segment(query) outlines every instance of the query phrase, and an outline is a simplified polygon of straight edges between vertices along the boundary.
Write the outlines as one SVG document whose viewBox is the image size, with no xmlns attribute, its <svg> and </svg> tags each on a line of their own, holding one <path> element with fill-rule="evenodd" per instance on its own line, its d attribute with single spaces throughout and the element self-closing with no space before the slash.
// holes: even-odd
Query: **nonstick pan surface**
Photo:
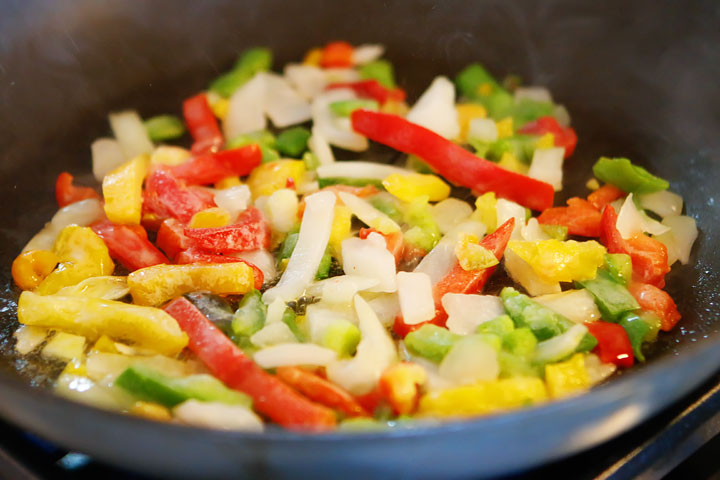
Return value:
<svg viewBox="0 0 720 480">
<path fill-rule="evenodd" d="M 720 262 L 717 249 L 720 238 L 720 88 L 720 8 L 715 2 L 609 1 L 605 2 L 545 1 L 415 1 L 411 2 L 233 1 L 4 1 L 0 3 L 0 333 L 0 415 L 59 444 L 130 469 L 176 477 L 221 477 L 368 478 L 454 478 L 488 476 L 518 471 L 584 449 L 615 436 L 671 404 L 713 373 L 720 364 Z M 299 58 L 307 48 L 336 39 L 383 43 L 412 101 L 437 74 L 453 75 L 470 61 L 480 61 L 498 75 L 519 73 L 527 83 L 547 86 L 571 114 L 581 142 L 566 167 L 566 195 L 582 193 L 592 164 L 600 154 L 630 157 L 671 181 L 672 188 L 685 198 L 687 213 L 696 218 L 701 232 L 689 265 L 674 268 L 667 285 L 684 317 L 677 329 L 662 335 L 649 354 L 649 361 L 583 396 L 535 408 L 463 422 L 386 433 L 303 435 L 272 429 L 261 435 L 209 431 L 150 422 L 73 404 L 48 393 L 42 375 L 29 379 L 33 369 L 11 353 L 17 291 L 12 284 L 9 265 L 25 243 L 55 212 L 53 181 L 62 169 L 90 181 L 90 142 L 108 133 L 107 112 L 134 107 L 144 116 L 178 111 L 182 99 L 205 87 L 211 79 L 231 65 L 237 53 L 252 45 L 268 45 L 276 54 L 276 66 Z"/>
</svg>

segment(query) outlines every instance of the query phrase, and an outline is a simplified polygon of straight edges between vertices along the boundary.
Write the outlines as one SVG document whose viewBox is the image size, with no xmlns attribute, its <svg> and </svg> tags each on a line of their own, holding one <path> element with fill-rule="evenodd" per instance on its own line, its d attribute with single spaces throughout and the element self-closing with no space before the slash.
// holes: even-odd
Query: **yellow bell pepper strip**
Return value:
<svg viewBox="0 0 720 480">
<path fill-rule="evenodd" d="M 512 241 L 508 242 L 508 248 L 526 261 L 540 277 L 549 282 L 565 282 L 589 280 L 596 276 L 598 268 L 604 264 L 605 248 L 596 241 L 578 242 L 573 240 L 561 241 L 553 239 L 530 242 L 526 241 Z"/>
<path fill-rule="evenodd" d="M 434 202 L 440 201 L 446 199 L 450 194 L 450 187 L 437 176 L 429 174 L 391 174 L 382 181 L 382 184 L 388 192 L 401 200 L 408 202 L 422 196 L 427 196 L 429 201 Z"/>
<path fill-rule="evenodd" d="M 189 348 L 208 368 L 212 374 L 229 387 L 248 394 L 252 399 L 257 410 L 279 424 L 288 428 L 319 431 L 332 429 L 336 424 L 336 417 L 332 410 L 309 400 L 274 376 L 261 369 L 190 302 L 185 297 L 175 299 L 164 309 L 176 319 L 180 326 L 189 335 Z"/>
<path fill-rule="evenodd" d="M 13 262 L 11 271 L 14 282 L 23 290 L 31 290 L 37 287 L 55 268 L 59 261 L 58 257 L 51 251 L 45 250 L 30 250 L 20 254 Z"/>
<path fill-rule="evenodd" d="M 153 152 L 150 159 L 150 164 L 153 165 L 158 164 L 162 165 L 175 166 L 179 165 L 187 161 L 191 156 L 191 152 L 183 148 L 175 146 L 161 145 L 156 148 Z"/>
<path fill-rule="evenodd" d="M 351 211 L 345 205 L 336 205 L 334 209 L 334 213 L 328 245 L 333 256 L 341 261 L 342 259 L 341 250 L 341 242 L 350 236 L 352 221 L 351 223 L 352 215 Z"/>
<path fill-rule="evenodd" d="M 74 285 L 90 277 L 111 275 L 115 269 L 106 244 L 88 227 L 81 227 L 72 225 L 67 227 L 60 232 L 53 247 L 53 252 L 60 262 L 57 268 L 44 279 L 38 286 L 36 292 L 42 295 L 47 295 L 55 293 L 63 287 Z"/>
<path fill-rule="evenodd" d="M 158 265 L 134 271 L 128 277 L 128 284 L 134 302 L 140 305 L 158 305 L 186 293 L 203 290 L 222 295 L 247 293 L 255 286 L 254 270 L 251 266 L 243 262 L 230 262 L 232 263 L 172 265 Z"/>
<path fill-rule="evenodd" d="M 490 234 L 496 230 L 497 226 L 497 199 L 494 192 L 489 192 L 477 197 L 475 204 L 476 210 L 472 213 L 472 218 L 479 221 L 485 225 L 487 229 L 487 233 Z"/>
<path fill-rule="evenodd" d="M 187 337 L 180 329 L 176 321 L 162 310 L 114 301 L 86 297 L 51 295 L 43 296 L 27 291 L 22 293 L 18 302 L 18 319 L 21 324 L 46 327 L 84 336 L 93 341 L 104 334 L 116 340 L 124 340 L 166 355 L 176 355 L 187 345 Z"/>
<path fill-rule="evenodd" d="M 491 251 L 479 244 L 477 236 L 470 234 L 464 234 L 455 246 L 455 254 L 461 267 L 466 271 L 482 269 L 488 268 L 496 265 L 500 262 Z"/>
<path fill-rule="evenodd" d="M 545 366 L 545 375 L 548 392 L 552 398 L 559 398 L 578 393 L 589 388 L 590 384 L 589 376 L 585 366 L 585 355 L 581 353 L 577 353 L 566 361 L 553 364 L 549 364 Z"/>
<path fill-rule="evenodd" d="M 132 406 L 128 412 L 132 415 L 156 421 L 168 421 L 172 420 L 172 415 L 169 409 L 161 405 L 155 403 L 139 401 Z"/>
<path fill-rule="evenodd" d="M 306 171 L 305 164 L 302 160 L 281 160 L 273 162 L 264 163 L 254 169 L 247 180 L 247 184 L 251 191 L 254 199 L 263 196 L 269 196 L 277 190 L 287 188 L 288 180 L 290 178 L 296 187 L 302 185 Z"/>
<path fill-rule="evenodd" d="M 383 372 L 380 378 L 378 385 L 381 393 L 389 402 L 396 414 L 401 415 L 412 414 L 417 407 L 420 393 L 420 387 L 427 381 L 427 374 L 424 368 L 417 364 L 413 363 L 402 362 L 392 366 Z"/>
<path fill-rule="evenodd" d="M 498 138 L 500 139 L 507 138 L 513 136 L 514 131 L 513 128 L 513 117 L 508 117 L 500 121 L 496 122 L 496 125 L 498 133 Z"/>
<path fill-rule="evenodd" d="M 481 194 L 492 190 L 499 196 L 516 202 L 534 210 L 544 210 L 552 206 L 554 190 L 550 184 L 533 179 L 527 176 L 508 171 L 489 161 L 482 159 L 454 143 L 419 125 L 412 123 L 401 117 L 387 114 L 364 110 L 355 110 L 351 116 L 351 123 L 354 130 L 370 139 L 389 146 L 403 152 L 419 156 L 435 170 L 449 181 L 469 188 Z"/>
<path fill-rule="evenodd" d="M 419 400 L 418 416 L 446 417 L 467 417 L 487 414 L 499 411 L 522 407 L 546 401 L 548 397 L 545 385 L 541 379 L 528 377 L 517 377 L 515 378 L 502 379 L 449 389 L 434 391 L 426 394 Z"/>
<path fill-rule="evenodd" d="M 129 290 L 126 277 L 122 276 L 100 276 L 96 277 L 91 277 L 82 281 L 75 285 L 64 287 L 57 292 L 58 295 L 67 296 L 82 296 L 112 300 L 116 300 L 120 299 L 128 294 Z"/>
<path fill-rule="evenodd" d="M 106 175 L 103 180 L 102 189 L 105 202 L 104 209 L 109 220 L 118 224 L 139 224 L 141 219 L 143 198 L 142 185 L 148 169 L 149 159 L 148 155 L 140 155 L 121 165 Z"/>
</svg>

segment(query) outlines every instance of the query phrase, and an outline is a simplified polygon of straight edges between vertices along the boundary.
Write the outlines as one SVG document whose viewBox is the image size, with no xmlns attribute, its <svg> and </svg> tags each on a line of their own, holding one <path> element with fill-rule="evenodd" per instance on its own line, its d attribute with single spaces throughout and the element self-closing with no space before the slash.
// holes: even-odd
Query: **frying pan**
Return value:
<svg viewBox="0 0 720 480">
<path fill-rule="evenodd" d="M 368 478 L 459 478 L 497 475 L 525 469 L 606 441 L 671 404 L 715 371 L 720 361 L 718 225 L 720 166 L 720 55 L 720 7 L 716 2 L 608 1 L 604 2 L 546 1 L 407 2 L 237 1 L 135 2 L 80 0 L 74 2 L 5 0 L 0 17 L 0 311 L 2 317 L 0 385 L 0 416 L 61 445 L 91 454 L 97 459 L 148 473 L 178 477 L 221 477 Z M 469 421 L 379 433 L 306 435 L 271 429 L 262 435 L 220 432 L 155 423 L 70 403 L 47 392 L 42 375 L 29 382 L 23 360 L 13 356 L 11 334 L 16 325 L 14 311 L 18 292 L 13 288 L 8 266 L 23 245 L 55 211 L 52 184 L 62 169 L 89 180 L 91 140 L 108 133 L 106 114 L 113 109 L 136 108 L 145 116 L 179 110 L 180 100 L 203 88 L 247 46 L 268 44 L 276 54 L 276 66 L 297 58 L 309 47 L 334 39 L 385 43 L 400 80 L 413 100 L 437 73 L 453 75 L 468 62 L 479 60 L 499 75 L 518 72 L 528 83 L 548 86 L 558 101 L 567 105 L 581 141 L 566 170 L 566 195 L 581 193 L 593 161 L 601 154 L 628 156 L 666 178 L 685 199 L 688 214 L 696 218 L 701 233 L 688 266 L 675 266 L 667 284 L 684 318 L 673 332 L 661 335 L 646 363 L 579 397 L 534 408 Z"/>
</svg>

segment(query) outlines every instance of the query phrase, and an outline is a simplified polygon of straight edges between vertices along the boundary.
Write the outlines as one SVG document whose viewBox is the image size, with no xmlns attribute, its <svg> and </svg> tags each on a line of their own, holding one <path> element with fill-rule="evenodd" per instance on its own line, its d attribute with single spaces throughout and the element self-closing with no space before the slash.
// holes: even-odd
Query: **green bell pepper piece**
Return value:
<svg viewBox="0 0 720 480">
<path fill-rule="evenodd" d="M 631 344 L 635 358 L 644 363 L 645 358 L 641 348 L 645 338 L 651 329 L 651 326 L 637 314 L 632 312 L 628 312 L 622 316 L 618 324 L 624 328 L 627 334 Z"/>
<path fill-rule="evenodd" d="M 501 297 L 505 310 L 512 319 L 516 327 L 528 327 L 538 340 L 542 341 L 563 333 L 572 325 L 572 322 L 563 316 L 547 308 L 532 300 L 526 295 L 520 293 L 511 287 L 505 287 L 501 292 Z"/>
<path fill-rule="evenodd" d="M 442 236 L 438 226 L 431 212 L 429 203 L 426 196 L 422 196 L 414 199 L 404 207 L 404 219 L 410 228 L 405 232 L 404 237 L 405 241 L 409 244 L 422 249 L 428 252 L 434 248 Z"/>
<path fill-rule="evenodd" d="M 599 269 L 595 279 L 575 282 L 578 288 L 585 288 L 593 295 L 595 302 L 599 309 L 605 321 L 618 322 L 623 313 L 639 310 L 640 306 L 635 299 L 624 286 L 614 281 L 608 272 Z"/>
<path fill-rule="evenodd" d="M 389 216 L 392 220 L 399 224 L 403 222 L 403 215 L 398 207 L 397 202 L 389 198 L 381 196 L 376 196 L 372 198 L 371 197 L 370 202 L 373 207 Z"/>
<path fill-rule="evenodd" d="M 632 274 L 632 262 L 630 256 L 626 254 L 605 254 L 604 264 L 602 268 L 607 271 L 611 278 L 618 283 L 627 286 L 631 280 Z"/>
<path fill-rule="evenodd" d="M 320 263 L 317 270 L 315 279 L 320 280 L 325 279 L 329 277 L 332 260 L 332 255 L 328 252 L 326 252 L 321 259 Z"/>
<path fill-rule="evenodd" d="M 173 115 L 160 115 L 149 118 L 143 122 L 148 135 L 153 142 L 159 142 L 174 139 L 180 137 L 184 134 L 185 130 L 183 122 L 177 117 Z"/>
<path fill-rule="evenodd" d="M 350 186 L 363 187 L 369 185 L 373 185 L 379 189 L 384 189 L 384 187 L 381 180 L 370 178 L 361 178 L 339 177 L 323 177 L 318 179 L 318 185 L 320 189 L 328 186 L 340 184 Z"/>
<path fill-rule="evenodd" d="M 550 102 L 544 102 L 532 100 L 527 98 L 521 100 L 515 104 L 512 110 L 513 122 L 515 127 L 519 128 L 528 123 L 544 116 L 549 116 L 553 114 L 554 110 L 554 105 Z"/>
<path fill-rule="evenodd" d="M 508 334 L 512 332 L 515 328 L 513 321 L 508 315 L 501 315 L 491 320 L 484 322 L 477 327 L 476 332 L 479 333 L 493 333 L 503 338 Z"/>
<path fill-rule="evenodd" d="M 651 193 L 669 189 L 669 183 L 665 180 L 651 174 L 645 169 L 639 166 L 632 164 L 630 160 L 626 158 L 615 158 L 601 157 L 595 164 L 593 168 L 594 177 L 606 183 L 609 183 L 628 193 L 641 194 Z"/>
<path fill-rule="evenodd" d="M 428 359 L 434 362 L 439 363 L 449 351 L 455 341 L 462 337 L 449 331 L 445 328 L 430 324 L 425 324 L 418 329 L 410 333 L 406 336 L 404 341 L 406 346 L 411 353 Z"/>
<path fill-rule="evenodd" d="M 349 321 L 342 319 L 335 319 L 329 323 L 322 335 L 321 345 L 331 349 L 337 352 L 339 357 L 349 356 L 353 355 L 361 338 L 361 333 L 358 327 Z"/>
<path fill-rule="evenodd" d="M 498 353 L 498 361 L 500 369 L 499 378 L 525 377 L 540 377 L 540 367 L 532 364 L 528 359 L 503 350 Z"/>
<path fill-rule="evenodd" d="M 171 408 L 185 401 L 192 399 L 208 402 L 217 402 L 236 405 L 242 405 L 250 408 L 252 404 L 251 398 L 245 394 L 235 390 L 227 388 L 221 381 L 208 374 L 202 374 L 179 378 L 169 377 L 151 368 L 141 365 L 133 365 L 128 368 L 116 379 L 115 384 L 132 394 L 144 400 L 154 402 Z"/>
<path fill-rule="evenodd" d="M 273 59 L 271 50 L 267 48 L 258 48 L 245 50 L 235 64 L 232 70 L 222 75 L 213 81 L 210 86 L 210 90 L 224 97 L 230 97 L 236 90 L 253 77 L 256 73 L 269 70 L 271 68 Z"/>
<path fill-rule="evenodd" d="M 262 299 L 262 294 L 257 290 L 253 290 L 244 295 L 237 310 L 235 311 L 231 325 L 233 335 L 249 337 L 261 329 L 264 325 L 267 312 L 267 308 Z"/>
<path fill-rule="evenodd" d="M 349 117 L 352 112 L 359 109 L 378 110 L 379 106 L 378 102 L 374 100 L 364 99 L 353 99 L 351 100 L 347 100 L 337 101 L 330 104 L 329 107 L 333 114 L 339 117 Z"/>
<path fill-rule="evenodd" d="M 362 79 L 375 79 L 382 85 L 387 88 L 395 88 L 396 86 L 394 75 L 394 70 L 392 65 L 388 60 L 380 59 L 367 63 L 359 68 L 359 72 Z"/>
<path fill-rule="evenodd" d="M 556 225 L 540 224 L 540 228 L 544 231 L 543 232 L 552 238 L 562 241 L 566 241 L 568 234 L 568 227 L 563 225 Z"/>
<path fill-rule="evenodd" d="M 537 344 L 537 339 L 531 330 L 525 326 L 521 328 L 518 328 L 506 334 L 502 339 L 503 345 L 503 349 L 516 356 L 529 360 L 531 359 L 535 351 Z"/>
<path fill-rule="evenodd" d="M 283 314 L 282 318 L 282 322 L 285 323 L 292 332 L 299 342 L 303 342 L 307 341 L 307 336 L 300 326 L 297 321 L 297 317 L 294 311 L 290 308 L 286 308 Z"/>
<path fill-rule="evenodd" d="M 320 162 L 318 158 L 314 153 L 308 151 L 303 154 L 302 160 L 305 164 L 306 169 L 309 171 L 314 171 L 320 166 Z"/>
<path fill-rule="evenodd" d="M 303 127 L 293 127 L 282 132 L 278 135 L 275 141 L 275 147 L 278 152 L 286 156 L 293 158 L 299 158 L 307 149 L 307 144 L 311 134 L 309 130 Z"/>
</svg>

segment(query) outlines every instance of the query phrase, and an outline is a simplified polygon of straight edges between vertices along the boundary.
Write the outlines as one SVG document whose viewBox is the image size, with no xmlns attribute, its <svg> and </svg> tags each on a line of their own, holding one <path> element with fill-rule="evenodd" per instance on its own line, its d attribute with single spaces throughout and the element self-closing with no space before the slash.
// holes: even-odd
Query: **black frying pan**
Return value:
<svg viewBox="0 0 720 480">
<path fill-rule="evenodd" d="M 0 374 L 0 415 L 59 444 L 132 469 L 175 476 L 253 476 L 366 478 L 370 475 L 409 478 L 490 475 L 520 470 L 600 443 L 642 421 L 685 394 L 715 370 L 720 360 L 718 221 L 720 217 L 720 81 L 720 7 L 714 2 L 671 2 L 477 1 L 399 2 L 169 1 L 135 2 L 4 0 L 0 5 L 0 307 L 2 314 L 2 370 Z M 701 232 L 690 265 L 674 268 L 668 286 L 684 317 L 679 327 L 658 339 L 648 362 L 584 396 L 531 409 L 439 427 L 381 433 L 303 436 L 275 429 L 261 435 L 216 432 L 149 422 L 80 406 L 55 397 L 42 388 L 32 388 L 17 368 L 23 362 L 11 354 L 17 292 L 12 285 L 8 267 L 22 246 L 54 212 L 53 183 L 61 169 L 77 174 L 90 172 L 90 141 L 107 133 L 106 113 L 112 109 L 138 108 L 143 115 L 178 111 L 181 100 L 202 88 L 248 45 L 268 45 L 276 52 L 277 66 L 298 58 L 309 47 L 334 39 L 384 43 L 412 100 L 438 73 L 453 75 L 468 62 L 478 59 L 499 75 L 517 72 L 530 83 L 548 86 L 558 100 L 568 106 L 581 142 L 567 169 L 567 194 L 581 193 L 591 164 L 601 154 L 629 156 L 672 182 L 672 188 L 684 195 L 688 213 L 696 218 Z"/>
</svg>

